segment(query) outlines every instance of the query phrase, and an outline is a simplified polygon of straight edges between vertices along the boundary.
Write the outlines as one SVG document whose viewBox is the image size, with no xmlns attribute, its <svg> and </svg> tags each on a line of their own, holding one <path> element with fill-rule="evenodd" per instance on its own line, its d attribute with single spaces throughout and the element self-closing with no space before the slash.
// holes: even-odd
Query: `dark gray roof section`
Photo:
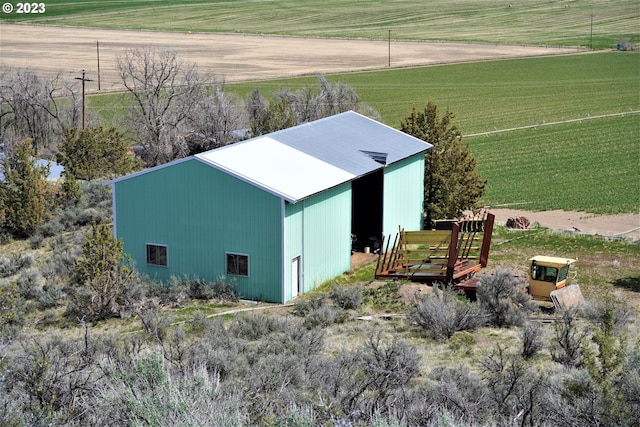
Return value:
<svg viewBox="0 0 640 427">
<path fill-rule="evenodd" d="M 391 164 L 429 149 L 432 145 L 374 120 L 352 111 L 346 112 L 269 134 L 271 138 L 298 150 L 358 176 L 364 175 L 385 166 L 372 158 L 371 153 L 386 153 L 386 165 Z"/>
<path fill-rule="evenodd" d="M 359 150 L 363 153 L 371 158 L 375 161 L 383 165 L 387 165 L 387 159 L 388 153 L 373 152 L 369 151 Z"/>
</svg>

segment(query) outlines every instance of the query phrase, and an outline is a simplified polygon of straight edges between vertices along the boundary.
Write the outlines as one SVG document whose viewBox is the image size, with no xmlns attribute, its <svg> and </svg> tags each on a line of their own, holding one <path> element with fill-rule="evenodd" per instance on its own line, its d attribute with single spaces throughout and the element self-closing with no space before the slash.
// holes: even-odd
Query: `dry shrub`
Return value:
<svg viewBox="0 0 640 427">
<path fill-rule="evenodd" d="M 434 294 L 426 296 L 416 296 L 411 310 L 409 314 L 412 320 L 422 327 L 435 339 L 441 340 L 450 338 L 455 332 L 469 330 L 473 330 L 485 324 L 485 317 L 477 304 L 474 304 L 462 299 L 451 290 L 442 290 L 434 285 Z"/>
<path fill-rule="evenodd" d="M 533 312 L 536 308 L 532 301 L 530 296 L 524 292 L 524 284 L 522 279 L 515 277 L 511 271 L 504 269 L 498 268 L 494 275 L 488 276 L 484 278 L 479 282 L 477 290 L 477 299 L 480 306 L 488 316 L 489 323 L 494 326 L 500 327 L 521 326 L 528 315 Z"/>
</svg>

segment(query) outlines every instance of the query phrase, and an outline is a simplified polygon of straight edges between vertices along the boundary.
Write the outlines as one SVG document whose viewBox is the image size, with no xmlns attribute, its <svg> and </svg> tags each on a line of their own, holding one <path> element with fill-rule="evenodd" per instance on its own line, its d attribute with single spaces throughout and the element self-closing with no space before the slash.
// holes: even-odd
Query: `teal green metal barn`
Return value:
<svg viewBox="0 0 640 427">
<path fill-rule="evenodd" d="M 164 281 L 173 276 L 188 275 L 210 280 L 223 276 L 235 279 L 240 297 L 271 302 L 285 302 L 350 269 L 352 236 L 356 236 L 355 245 L 369 246 L 382 236 L 394 233 L 401 227 L 407 230 L 420 230 L 422 221 L 424 153 L 431 145 L 354 112 L 347 112 L 196 155 L 111 181 L 114 204 L 114 225 L 116 236 L 124 241 L 124 251 L 132 256 L 138 270 L 151 278 Z"/>
</svg>

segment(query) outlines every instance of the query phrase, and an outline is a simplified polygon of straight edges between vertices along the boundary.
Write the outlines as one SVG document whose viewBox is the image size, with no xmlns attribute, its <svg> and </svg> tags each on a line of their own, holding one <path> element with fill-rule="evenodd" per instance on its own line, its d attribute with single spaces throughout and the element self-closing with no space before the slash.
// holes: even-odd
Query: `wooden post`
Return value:
<svg viewBox="0 0 640 427">
<path fill-rule="evenodd" d="M 490 247 L 495 218 L 495 215 L 489 212 L 485 221 L 484 228 L 484 232 L 481 250 L 480 257 L 480 264 L 483 268 L 487 266 Z"/>
<path fill-rule="evenodd" d="M 86 123 L 85 104 L 85 82 L 89 81 L 93 81 L 91 79 L 85 78 L 85 71 L 83 68 L 82 73 L 82 78 L 78 77 L 74 78 L 82 81 L 82 128 L 84 131 Z"/>
<path fill-rule="evenodd" d="M 460 225 L 457 221 L 453 225 L 449 247 L 447 263 L 446 278 L 446 283 L 451 283 L 453 280 L 454 272 L 459 250 L 458 243 L 460 231 Z"/>
<path fill-rule="evenodd" d="M 377 275 L 379 271 L 381 260 L 381 258 L 386 257 L 386 251 L 384 245 L 385 241 L 385 237 L 386 236 L 382 235 L 382 241 L 380 249 L 381 251 L 378 255 L 378 259 L 377 260 L 375 274 Z M 387 250 L 388 248 L 388 239 L 387 241 Z"/>
</svg>

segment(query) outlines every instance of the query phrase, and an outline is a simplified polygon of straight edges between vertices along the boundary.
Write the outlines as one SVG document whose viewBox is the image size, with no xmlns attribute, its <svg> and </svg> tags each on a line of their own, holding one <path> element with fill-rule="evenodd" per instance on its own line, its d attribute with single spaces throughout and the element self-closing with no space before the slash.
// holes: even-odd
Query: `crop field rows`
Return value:
<svg viewBox="0 0 640 427">
<path fill-rule="evenodd" d="M 598 0 L 563 0 L 559 1 L 535 0 L 496 2 L 492 0 L 432 0 L 418 3 L 407 0 L 365 0 L 356 2 L 308 0 L 303 1 L 293 0 L 234 2 L 183 0 L 167 2 L 147 1 L 120 1 L 54 0 L 46 2 L 46 13 L 22 15 L 15 14 L 1 14 L 0 19 L 9 22 L 27 22 L 37 24 L 64 25 L 113 29 L 145 29 L 159 31 L 216 32 L 350 38 L 386 39 L 390 36 L 398 40 L 440 40 L 474 42 L 478 41 L 503 44 L 521 44 L 606 47 L 614 47 L 621 37 L 632 37 L 640 27 L 640 13 L 636 0 L 620 0 L 613 2 Z"/>
<path fill-rule="evenodd" d="M 610 117 L 579 123 L 561 124 L 550 127 L 524 130 L 470 140 L 472 149 L 483 175 L 491 184 L 487 186 L 487 193 L 483 200 L 488 205 L 516 203 L 526 203 L 525 208 L 529 210 L 545 210 L 566 209 L 604 214 L 608 213 L 637 212 L 640 201 L 638 190 L 639 175 L 637 170 L 638 158 L 637 137 L 639 114 L 622 117 Z"/>
<path fill-rule="evenodd" d="M 407 116 L 407 112 L 414 104 L 418 109 L 430 99 L 444 109 L 449 108 L 457 115 L 457 126 L 467 135 L 494 130 L 613 113 L 628 112 L 640 109 L 640 101 L 637 96 L 640 91 L 640 62 L 637 55 L 603 53 L 594 55 L 577 55 L 558 58 L 553 57 L 448 65 L 444 68 L 440 67 L 419 68 L 367 74 L 342 75 L 336 78 L 354 87 L 364 100 L 379 110 L 386 124 L 398 127 L 401 119 Z"/>
</svg>

